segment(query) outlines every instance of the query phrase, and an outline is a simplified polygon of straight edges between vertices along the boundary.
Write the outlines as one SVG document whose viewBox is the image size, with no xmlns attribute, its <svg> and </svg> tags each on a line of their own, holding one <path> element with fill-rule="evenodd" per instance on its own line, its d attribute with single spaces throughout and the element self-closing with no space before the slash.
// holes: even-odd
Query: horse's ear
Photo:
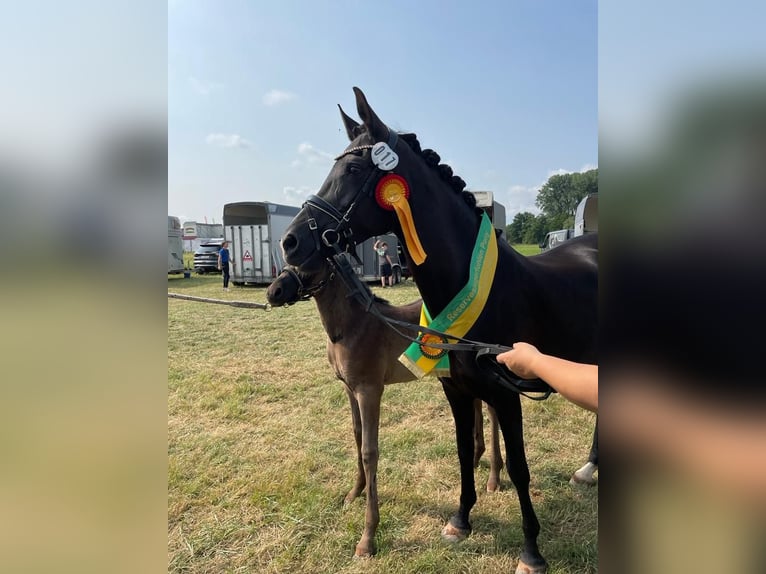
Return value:
<svg viewBox="0 0 766 574">
<path fill-rule="evenodd" d="M 352 141 L 362 132 L 361 127 L 355 120 L 350 117 L 345 113 L 340 105 L 338 105 L 341 115 L 349 140 Z"/>
<path fill-rule="evenodd" d="M 363 92 L 358 87 L 353 88 L 356 98 L 358 115 L 362 120 L 368 131 L 377 141 L 384 141 L 388 139 L 389 135 L 389 131 L 387 127 L 378 117 L 369 105 Z"/>
</svg>

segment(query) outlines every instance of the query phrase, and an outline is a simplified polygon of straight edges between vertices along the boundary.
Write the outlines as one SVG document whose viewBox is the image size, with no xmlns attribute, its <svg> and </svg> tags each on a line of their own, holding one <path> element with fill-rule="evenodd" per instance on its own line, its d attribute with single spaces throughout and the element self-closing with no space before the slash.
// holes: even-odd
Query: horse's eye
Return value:
<svg viewBox="0 0 766 574">
<path fill-rule="evenodd" d="M 353 163 L 349 163 L 346 169 L 346 170 L 348 174 L 354 175 L 359 174 L 362 170 L 361 166 L 357 164 Z"/>
</svg>

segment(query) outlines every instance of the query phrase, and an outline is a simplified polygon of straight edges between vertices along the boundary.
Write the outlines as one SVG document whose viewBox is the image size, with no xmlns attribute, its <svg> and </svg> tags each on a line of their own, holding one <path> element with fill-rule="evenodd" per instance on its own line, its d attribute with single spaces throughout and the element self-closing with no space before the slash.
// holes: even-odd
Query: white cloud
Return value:
<svg viewBox="0 0 766 574">
<path fill-rule="evenodd" d="M 263 103 L 268 106 L 273 106 L 277 105 L 296 99 L 297 95 L 293 93 L 275 89 L 273 89 L 266 93 L 263 97 Z"/>
<path fill-rule="evenodd" d="M 253 144 L 238 134 L 210 133 L 205 140 L 207 144 L 223 148 L 241 148 L 243 149 L 250 148 Z"/>
<path fill-rule="evenodd" d="M 557 169 L 549 171 L 546 177 L 546 180 L 555 175 L 563 175 L 568 174 L 574 172 L 571 170 L 566 169 L 562 168 Z"/>
<path fill-rule="evenodd" d="M 506 208 L 506 218 L 509 224 L 517 213 L 530 212 L 536 215 L 540 213 L 540 209 L 535 204 L 536 198 L 541 186 L 535 186 L 531 187 L 515 185 L 510 187 L 506 193 L 506 201 L 503 202 Z"/>
<path fill-rule="evenodd" d="M 285 186 L 283 189 L 283 194 L 285 197 L 288 204 L 299 206 L 303 203 L 308 196 L 317 191 L 315 189 L 307 187 L 299 187 Z"/>
<path fill-rule="evenodd" d="M 596 169 L 598 169 L 598 165 L 590 164 L 586 164 L 579 169 L 580 173 L 582 173 Z"/>
<path fill-rule="evenodd" d="M 300 157 L 292 161 L 290 165 L 294 168 L 302 167 L 304 165 L 323 164 L 331 162 L 335 156 L 331 154 L 323 151 L 316 148 L 311 144 L 307 142 L 303 142 L 298 145 L 297 151 Z"/>
<path fill-rule="evenodd" d="M 188 79 L 189 84 L 194 91 L 200 95 L 204 96 L 208 96 L 213 92 L 219 90 L 223 88 L 223 84 L 215 82 L 206 82 L 192 76 L 191 75 Z"/>
</svg>

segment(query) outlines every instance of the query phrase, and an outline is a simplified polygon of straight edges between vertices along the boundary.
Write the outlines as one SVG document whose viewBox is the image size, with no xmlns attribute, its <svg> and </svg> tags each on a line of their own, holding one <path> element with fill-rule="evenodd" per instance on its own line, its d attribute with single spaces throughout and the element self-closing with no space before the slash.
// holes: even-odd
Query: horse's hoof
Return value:
<svg viewBox="0 0 766 574">
<path fill-rule="evenodd" d="M 490 493 L 498 492 L 500 490 L 500 486 L 499 482 L 492 481 L 488 481 L 487 485 L 486 486 L 486 491 Z"/>
<path fill-rule="evenodd" d="M 462 541 L 466 539 L 471 533 L 470 529 L 461 529 L 454 526 L 449 522 L 448 522 L 443 529 L 441 534 L 444 539 L 449 542 L 453 543 L 457 543 Z"/>
<path fill-rule="evenodd" d="M 594 463 L 589 462 L 576 471 L 574 473 L 569 481 L 571 485 L 585 485 L 592 486 L 596 484 L 597 482 L 593 475 L 598 468 Z"/>
<path fill-rule="evenodd" d="M 368 558 L 372 558 L 375 554 L 375 550 L 370 548 L 363 548 L 358 545 L 354 551 L 354 560 L 363 560 Z"/>
<path fill-rule="evenodd" d="M 595 486 L 597 483 L 596 479 L 591 476 L 587 477 L 580 476 L 576 473 L 570 478 L 569 485 L 575 485 Z"/>
<path fill-rule="evenodd" d="M 547 564 L 542 564 L 541 566 L 535 567 L 529 565 L 525 563 L 521 560 L 519 560 L 517 567 L 514 574 L 546 574 L 547 570 Z"/>
</svg>

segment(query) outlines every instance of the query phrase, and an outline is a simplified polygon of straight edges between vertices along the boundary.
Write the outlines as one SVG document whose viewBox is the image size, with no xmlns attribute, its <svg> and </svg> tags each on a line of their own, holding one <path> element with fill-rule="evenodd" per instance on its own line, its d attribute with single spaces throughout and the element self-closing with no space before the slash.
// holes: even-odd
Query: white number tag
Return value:
<svg viewBox="0 0 766 574">
<path fill-rule="evenodd" d="M 378 142 L 373 146 L 371 154 L 373 164 L 380 169 L 385 171 L 389 171 L 395 168 L 398 164 L 398 155 L 384 142 Z"/>
</svg>

